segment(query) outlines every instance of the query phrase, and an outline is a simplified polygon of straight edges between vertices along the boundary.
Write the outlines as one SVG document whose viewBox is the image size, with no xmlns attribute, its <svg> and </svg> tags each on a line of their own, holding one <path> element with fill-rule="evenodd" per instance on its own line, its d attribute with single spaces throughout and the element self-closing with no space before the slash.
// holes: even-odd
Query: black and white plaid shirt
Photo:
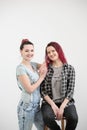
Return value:
<svg viewBox="0 0 87 130">
<path fill-rule="evenodd" d="M 61 98 L 59 102 L 61 102 L 66 98 L 68 98 L 70 102 L 67 104 L 72 104 L 74 101 L 73 96 L 75 84 L 75 72 L 74 67 L 68 64 L 64 64 L 63 67 L 61 74 L 62 76 L 62 81 L 61 90 L 61 94 L 62 100 Z M 51 99 L 53 99 L 52 88 L 52 77 L 54 72 L 52 67 L 50 66 L 52 65 L 49 65 L 47 74 L 44 80 L 41 84 L 40 90 L 42 98 L 43 98 L 43 103 L 45 103 L 44 96 L 48 95 Z"/>
</svg>

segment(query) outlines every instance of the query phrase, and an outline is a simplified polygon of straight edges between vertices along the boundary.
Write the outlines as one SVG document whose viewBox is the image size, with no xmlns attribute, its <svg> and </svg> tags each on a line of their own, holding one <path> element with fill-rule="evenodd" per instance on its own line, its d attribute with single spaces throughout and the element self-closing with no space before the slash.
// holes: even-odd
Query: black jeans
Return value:
<svg viewBox="0 0 87 130">
<path fill-rule="evenodd" d="M 52 130 L 61 130 L 60 126 L 58 124 L 57 122 L 56 124 L 55 117 L 54 113 L 50 105 L 48 104 L 42 104 L 41 111 L 42 109 L 43 119 L 45 124 Z M 65 130 L 75 130 L 76 127 L 78 122 L 78 117 L 77 112 L 75 106 L 76 105 L 70 105 L 64 109 L 64 115 L 63 115 L 66 119 L 66 126 Z M 59 108 L 60 105 L 61 104 L 57 104 Z"/>
</svg>

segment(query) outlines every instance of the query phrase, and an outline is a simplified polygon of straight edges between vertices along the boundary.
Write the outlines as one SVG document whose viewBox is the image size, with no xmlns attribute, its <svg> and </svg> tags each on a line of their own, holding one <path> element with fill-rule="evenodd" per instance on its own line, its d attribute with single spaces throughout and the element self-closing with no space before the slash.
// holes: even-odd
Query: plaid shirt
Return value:
<svg viewBox="0 0 87 130">
<path fill-rule="evenodd" d="M 62 82 L 61 89 L 60 94 L 61 92 L 62 99 L 60 99 L 60 103 L 61 102 L 66 98 L 68 98 L 70 102 L 67 104 L 70 104 L 74 102 L 73 96 L 75 84 L 75 72 L 74 68 L 70 65 L 68 64 L 64 64 L 63 67 L 63 69 L 61 73 L 62 77 Z M 45 78 L 41 84 L 40 90 L 42 98 L 43 98 L 43 103 L 47 101 L 44 100 L 44 96 L 48 95 L 51 99 L 53 99 L 52 88 L 52 77 L 54 72 L 51 66 L 52 65 L 49 65 L 47 74 Z"/>
</svg>

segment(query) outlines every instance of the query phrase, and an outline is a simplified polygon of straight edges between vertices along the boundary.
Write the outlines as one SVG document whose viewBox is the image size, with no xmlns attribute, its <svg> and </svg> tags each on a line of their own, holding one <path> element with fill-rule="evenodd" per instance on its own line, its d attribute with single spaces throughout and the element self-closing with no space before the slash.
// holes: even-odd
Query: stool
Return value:
<svg viewBox="0 0 87 130">
<path fill-rule="evenodd" d="M 61 130 L 65 130 L 65 121 L 64 123 L 65 118 L 64 116 L 61 120 Z"/>
<path fill-rule="evenodd" d="M 44 130 L 48 130 L 49 129 L 46 125 Z"/>
<path fill-rule="evenodd" d="M 64 123 L 65 118 L 64 116 L 61 120 L 61 130 L 65 130 L 65 121 Z M 46 125 L 44 130 L 49 130 L 49 129 Z"/>
</svg>

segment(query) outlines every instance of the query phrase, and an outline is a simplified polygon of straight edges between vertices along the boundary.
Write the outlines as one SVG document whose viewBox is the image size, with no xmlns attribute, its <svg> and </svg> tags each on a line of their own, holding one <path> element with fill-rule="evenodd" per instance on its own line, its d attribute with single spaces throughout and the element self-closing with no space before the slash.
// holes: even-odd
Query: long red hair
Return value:
<svg viewBox="0 0 87 130">
<path fill-rule="evenodd" d="M 67 63 L 67 61 L 65 57 L 64 53 L 61 46 L 60 47 L 59 43 L 55 42 L 51 42 L 47 44 L 45 51 L 45 59 L 47 66 L 52 62 L 49 58 L 47 54 L 47 48 L 50 46 L 54 47 L 57 52 L 59 56 L 59 58 L 63 64 L 66 63 Z"/>
</svg>

